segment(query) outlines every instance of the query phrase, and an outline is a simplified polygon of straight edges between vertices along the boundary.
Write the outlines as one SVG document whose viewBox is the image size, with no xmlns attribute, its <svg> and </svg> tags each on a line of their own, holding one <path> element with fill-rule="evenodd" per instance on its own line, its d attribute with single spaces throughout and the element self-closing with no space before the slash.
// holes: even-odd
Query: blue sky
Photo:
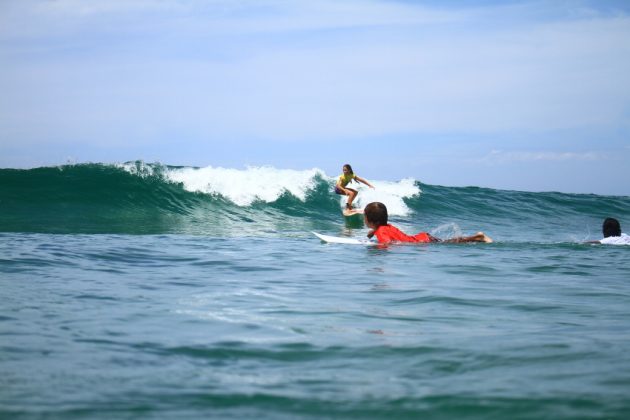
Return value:
<svg viewBox="0 0 630 420">
<path fill-rule="evenodd" d="M 358 174 L 368 179 L 393 180 L 411 177 L 430 184 L 483 186 L 508 189 L 630 195 L 630 1 L 316 1 L 50 0 L 3 0 L 0 9 L 0 167 L 29 167 L 77 162 L 121 162 L 139 159 L 177 165 L 243 168 L 248 165 L 270 165 L 284 169 L 320 168 L 335 176 L 343 163 L 351 163 Z"/>
</svg>

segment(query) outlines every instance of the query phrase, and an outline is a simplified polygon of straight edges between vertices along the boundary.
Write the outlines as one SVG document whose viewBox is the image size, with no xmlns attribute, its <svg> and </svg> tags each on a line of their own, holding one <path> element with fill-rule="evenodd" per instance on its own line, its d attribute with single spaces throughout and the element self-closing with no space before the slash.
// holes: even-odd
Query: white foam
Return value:
<svg viewBox="0 0 630 420">
<path fill-rule="evenodd" d="M 200 192 L 208 194 L 219 194 L 240 206 L 247 206 L 257 200 L 261 200 L 265 202 L 275 202 L 286 190 L 304 202 L 308 190 L 314 188 L 316 175 L 325 176 L 322 171 L 316 168 L 302 171 L 283 169 L 278 169 L 271 167 L 251 167 L 241 170 L 220 167 L 216 168 L 210 166 L 203 168 L 189 168 L 171 169 L 165 174 L 166 178 L 173 182 L 182 183 L 185 189 L 192 192 Z"/>
<path fill-rule="evenodd" d="M 438 226 L 430 231 L 432 235 L 442 239 L 451 239 L 457 237 L 464 236 L 462 231 L 459 225 L 455 223 L 447 223 Z"/>
<path fill-rule="evenodd" d="M 247 206 L 258 200 L 265 202 L 275 202 L 283 193 L 287 192 L 305 202 L 307 193 L 316 186 L 318 176 L 329 183 L 331 188 L 331 196 L 337 178 L 328 176 L 321 170 L 317 168 L 302 170 L 279 169 L 267 166 L 238 169 L 208 166 L 203 168 L 186 167 L 182 168 L 170 168 L 160 165 L 160 171 L 168 182 L 182 183 L 184 190 L 214 195 L 218 194 L 241 206 Z M 388 181 L 369 180 L 376 187 L 372 190 L 365 185 L 353 182 L 349 187 L 359 190 L 358 198 L 354 201 L 355 207 L 363 208 L 370 202 L 379 201 L 387 205 L 389 215 L 407 216 L 411 211 L 404 202 L 402 198 L 409 198 L 421 192 L 413 179 L 408 178 L 396 182 Z M 128 162 L 116 166 L 138 176 L 150 176 L 155 174 L 154 165 L 141 162 Z M 339 196 L 340 207 L 345 207 L 347 196 Z"/>
<path fill-rule="evenodd" d="M 369 181 L 376 188 L 372 189 L 362 184 L 353 183 L 347 187 L 359 190 L 357 198 L 353 203 L 355 207 L 363 208 L 368 204 L 375 201 L 382 202 L 387 207 L 389 216 L 407 216 L 411 211 L 402 198 L 409 198 L 422 192 L 415 183 L 415 179 L 407 178 L 397 182 L 381 181 Z M 340 196 L 340 204 L 343 208 L 347 200 L 347 196 Z"/>
<path fill-rule="evenodd" d="M 154 168 L 156 164 L 147 164 L 141 161 L 137 161 L 135 162 L 130 162 L 115 164 L 114 166 L 120 169 L 122 169 L 134 175 L 142 177 L 150 177 L 156 174 Z"/>
</svg>

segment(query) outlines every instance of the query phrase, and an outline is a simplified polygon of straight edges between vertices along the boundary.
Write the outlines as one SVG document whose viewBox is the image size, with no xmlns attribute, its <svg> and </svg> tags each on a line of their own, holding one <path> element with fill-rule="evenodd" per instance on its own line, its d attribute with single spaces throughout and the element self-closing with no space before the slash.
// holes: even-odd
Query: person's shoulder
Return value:
<svg viewBox="0 0 630 420">
<path fill-rule="evenodd" d="M 630 245 L 630 235 L 626 234 L 627 233 L 623 233 L 619 236 L 612 236 L 605 238 L 604 238 L 599 241 L 601 244 L 618 245 Z"/>
<path fill-rule="evenodd" d="M 391 235 L 397 235 L 404 234 L 399 228 L 394 225 L 388 223 L 387 225 L 384 225 L 380 227 L 383 228 L 383 232 L 384 231 Z"/>
<path fill-rule="evenodd" d="M 374 231 L 376 234 L 377 232 L 381 234 L 385 233 L 386 234 L 394 230 L 398 230 L 396 227 L 390 224 L 385 224 L 387 225 L 381 225 L 377 227 Z"/>
</svg>

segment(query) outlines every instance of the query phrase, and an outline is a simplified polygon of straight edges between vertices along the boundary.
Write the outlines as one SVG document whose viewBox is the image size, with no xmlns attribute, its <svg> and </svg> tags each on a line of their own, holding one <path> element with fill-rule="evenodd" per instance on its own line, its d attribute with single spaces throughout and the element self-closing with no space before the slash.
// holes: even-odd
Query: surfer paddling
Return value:
<svg viewBox="0 0 630 420">
<path fill-rule="evenodd" d="M 603 223 L 602 227 L 602 231 L 604 238 L 600 240 L 590 241 L 586 243 L 606 244 L 613 245 L 630 245 L 630 234 L 622 233 L 620 223 L 617 219 L 613 218 L 606 218 Z"/>
<path fill-rule="evenodd" d="M 373 189 L 375 188 L 366 180 L 354 174 L 353 170 L 350 164 L 345 164 L 343 167 L 343 174 L 339 176 L 335 188 L 335 193 L 341 195 L 347 195 L 348 198 L 346 206 L 346 210 L 352 210 L 352 203 L 358 194 L 357 190 L 351 188 L 347 188 L 347 185 L 352 181 L 360 182 L 364 184 Z"/>
<path fill-rule="evenodd" d="M 364 210 L 364 214 L 365 224 L 371 229 L 367 235 L 369 239 L 376 236 L 379 243 L 401 242 L 424 243 L 455 243 L 478 242 L 491 243 L 492 239 L 484 234 L 483 232 L 479 232 L 474 235 L 465 237 L 457 237 L 444 240 L 433 236 L 426 232 L 421 232 L 415 235 L 407 235 L 394 226 L 388 223 L 388 214 L 386 206 L 382 203 L 378 202 L 372 202 L 367 205 Z"/>
</svg>

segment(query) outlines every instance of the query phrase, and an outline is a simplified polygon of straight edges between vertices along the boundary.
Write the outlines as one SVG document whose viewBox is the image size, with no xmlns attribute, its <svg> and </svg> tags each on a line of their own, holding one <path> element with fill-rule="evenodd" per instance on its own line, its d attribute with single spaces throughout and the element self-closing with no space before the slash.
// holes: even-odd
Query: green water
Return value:
<svg viewBox="0 0 630 420">
<path fill-rule="evenodd" d="M 630 284 L 630 247 L 581 244 L 582 239 L 599 237 L 602 216 L 616 216 L 625 227 L 630 223 L 628 197 L 510 192 L 476 188 L 452 188 L 415 184 L 421 192 L 401 197 L 405 205 L 391 220 L 411 234 L 423 229 L 444 236 L 481 229 L 496 239 L 494 244 L 395 245 L 387 247 L 324 245 L 309 232 L 313 229 L 327 234 L 363 237 L 367 229 L 360 223 L 348 226 L 340 216 L 340 200 L 329 192 L 330 180 L 322 175 L 313 181 L 302 198 L 285 191 L 272 201 L 256 200 L 241 206 L 221 195 L 191 191 L 159 175 L 142 176 L 102 165 L 27 171 L 0 171 L 0 418 L 26 418 L 428 418 L 523 419 L 628 418 L 630 414 Z M 377 183 L 384 196 L 395 210 L 398 184 Z"/>
</svg>

